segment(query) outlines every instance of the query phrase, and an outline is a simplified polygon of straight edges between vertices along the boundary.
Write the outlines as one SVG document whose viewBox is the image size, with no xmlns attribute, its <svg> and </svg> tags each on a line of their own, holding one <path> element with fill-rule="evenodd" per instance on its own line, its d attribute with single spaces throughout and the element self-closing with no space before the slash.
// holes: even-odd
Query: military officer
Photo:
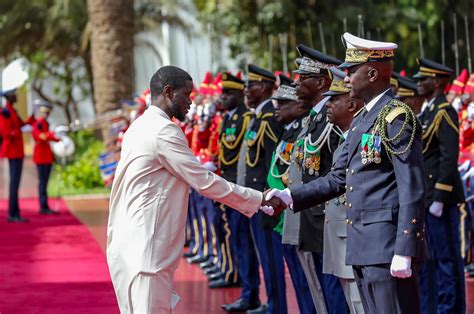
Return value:
<svg viewBox="0 0 474 314">
<path fill-rule="evenodd" d="M 38 112 L 38 116 L 33 124 L 33 129 L 32 134 L 35 141 L 33 160 L 37 166 L 39 182 L 38 187 L 40 206 L 40 214 L 47 215 L 58 214 L 58 212 L 51 210 L 48 203 L 47 188 L 48 183 L 54 158 L 50 145 L 51 140 L 56 142 L 60 140 L 53 134 L 55 133 L 49 131 L 49 124 L 47 120 L 53 107 L 50 103 L 38 99 L 33 103 Z"/>
<path fill-rule="evenodd" d="M 419 313 L 419 298 L 417 263 L 426 257 L 426 244 L 424 232 L 424 207 L 425 187 L 422 150 L 421 129 L 413 112 L 408 106 L 393 98 L 390 88 L 392 61 L 397 44 L 366 40 L 346 33 L 342 36 L 346 46 L 346 60 L 340 67 L 348 69 L 348 76 L 344 81 L 351 89 L 350 96 L 364 101 L 364 111 L 354 119 L 339 157 L 328 174 L 306 184 L 281 191 L 273 189 L 266 197 L 277 196 L 297 212 L 346 193 L 347 219 L 347 234 L 346 265 L 352 265 L 364 308 L 365 313 Z"/>
<path fill-rule="evenodd" d="M 408 77 L 399 77 L 397 81 L 398 83 L 398 88 L 396 96 L 400 100 L 410 106 L 413 111 L 417 115 L 421 113 L 421 109 L 424 102 L 425 98 L 418 94 L 416 81 L 415 81 Z"/>
<path fill-rule="evenodd" d="M 23 166 L 24 152 L 23 136 L 22 135 L 21 127 L 26 124 L 30 124 L 34 121 L 34 117 L 32 116 L 25 122 L 19 117 L 14 107 L 17 100 L 16 95 L 16 90 L 4 91 L 2 95 L 6 98 L 6 103 L 1 112 L 1 124 L 2 129 L 0 133 L 3 135 L 2 150 L 3 156 L 8 159 L 9 165 L 9 176 L 10 174 L 9 186 L 8 222 L 21 223 L 27 222 L 29 220 L 20 216 L 20 212 L 18 194 Z"/>
<path fill-rule="evenodd" d="M 327 122 L 327 109 L 325 105 L 329 98 L 323 95 L 329 88 L 331 81 L 329 74 L 329 69 L 341 63 L 341 61 L 304 45 L 300 44 L 297 49 L 301 57 L 299 68 L 295 71 L 299 76 L 297 81 L 296 92 L 300 103 L 307 108 L 311 108 L 310 113 L 303 121 L 303 130 L 298 136 L 294 153 L 292 167 L 296 167 L 301 174 L 301 180 L 295 180 L 288 186 L 294 186 L 311 181 L 327 173 L 330 169 L 332 161 L 332 153 L 338 145 L 338 136 L 333 130 L 333 125 Z M 322 273 L 322 261 L 324 221 L 324 202 L 300 214 L 300 220 L 298 242 L 298 253 L 309 284 L 317 312 L 345 313 L 347 309 L 345 304 L 343 291 L 338 280 L 335 276 Z"/>
<path fill-rule="evenodd" d="M 222 177 L 229 181 L 236 183 L 237 177 L 237 164 L 239 157 L 240 148 L 244 139 L 244 135 L 251 118 L 251 113 L 244 103 L 244 81 L 236 76 L 224 72 L 222 75 L 222 93 L 219 100 L 222 104 L 223 108 L 227 111 L 223 118 L 219 136 L 219 168 Z M 210 282 L 209 285 L 212 288 L 218 288 L 235 286 L 239 281 L 239 272 L 237 268 L 238 262 L 238 252 L 235 242 L 243 230 L 238 226 L 239 214 L 234 210 L 221 204 L 220 208 L 221 212 L 218 232 L 220 240 L 221 250 L 221 259 L 218 267 L 222 274 L 222 277 Z M 244 277 L 242 281 L 245 285 L 248 285 Z M 243 262 L 241 267 L 245 267 L 248 264 Z M 244 273 L 247 273 L 248 269 L 244 269 Z"/>
<path fill-rule="evenodd" d="M 263 191 L 266 186 L 266 179 L 269 169 L 273 152 L 277 141 L 283 129 L 283 125 L 277 121 L 274 115 L 275 109 L 270 98 L 274 90 L 276 78 L 272 73 L 253 64 L 248 64 L 248 76 L 244 90 L 246 106 L 253 109 L 254 116 L 245 133 L 245 143 L 241 149 L 240 156 L 246 164 L 238 162 L 238 174 L 237 183 Z M 263 271 L 268 300 L 268 305 L 257 309 L 261 311 L 267 311 L 271 313 L 287 313 L 287 307 L 285 295 L 283 254 L 281 243 L 273 230 L 278 221 L 277 217 L 264 218 L 260 215 L 255 215 L 250 219 L 241 217 L 244 221 L 238 227 L 250 225 L 250 231 L 247 236 L 251 235 L 251 239 L 238 237 L 239 254 L 245 254 L 251 257 L 255 256 L 252 250 L 257 252 Z M 252 261 L 251 258 L 247 258 L 249 272 L 247 281 L 254 283 L 248 293 L 243 289 L 241 298 L 235 302 L 223 307 L 228 311 L 238 311 L 254 309 L 259 306 L 258 293 L 258 265 L 258 261 Z M 248 251 L 244 253 L 245 243 L 252 239 L 255 247 L 248 247 Z"/>
<path fill-rule="evenodd" d="M 351 313 L 364 313 L 364 311 L 352 268 L 352 267 L 345 265 L 347 229 L 346 218 L 346 197 L 344 194 L 331 200 L 326 203 L 325 212 L 324 238 L 323 261 L 323 273 L 327 274 L 331 274 L 338 277 L 341 283 L 342 288 Z M 359 99 L 349 97 L 350 90 L 344 84 L 346 73 L 334 67 L 330 69 L 332 78 L 332 82 L 328 92 L 324 93 L 325 96 L 331 96 L 331 98 L 326 104 L 328 121 L 338 127 L 340 132 L 339 145 L 335 151 L 333 157 L 333 164 L 337 161 L 341 153 L 353 118 L 360 113 L 364 103 Z"/>
<path fill-rule="evenodd" d="M 457 114 L 454 109 L 447 101 L 443 91 L 454 71 L 448 67 L 427 59 L 419 58 L 418 62 L 420 66 L 419 71 L 414 77 L 417 81 L 418 93 L 426 98 L 427 104 L 422 110 L 420 118 L 423 128 L 423 152 L 427 189 L 426 206 L 428 210 L 426 218 L 427 239 L 432 259 L 424 265 L 422 271 L 422 309 L 424 313 L 465 313 L 465 294 L 463 264 L 461 255 L 459 226 L 460 222 L 459 204 L 465 202 L 462 184 L 457 166 L 459 151 L 459 128 Z"/>
<path fill-rule="evenodd" d="M 280 138 L 273 155 L 271 166 L 267 178 L 268 187 L 282 189 L 287 187 L 290 179 L 289 172 L 294 145 L 299 134 L 302 128 L 302 120 L 308 113 L 308 108 L 299 106 L 296 94 L 296 90 L 293 80 L 281 73 L 278 80 L 279 82 L 279 88 L 271 99 L 276 101 L 276 108 L 275 115 L 277 120 L 285 124 L 285 130 Z M 295 291 L 300 313 L 316 313 L 316 311 L 305 275 L 298 257 L 297 248 L 295 245 L 287 244 L 283 244 L 283 255 L 288 268 Z M 283 232 L 284 219 L 285 213 L 280 216 L 280 223 L 275 227 L 274 231 L 281 235 Z"/>
</svg>

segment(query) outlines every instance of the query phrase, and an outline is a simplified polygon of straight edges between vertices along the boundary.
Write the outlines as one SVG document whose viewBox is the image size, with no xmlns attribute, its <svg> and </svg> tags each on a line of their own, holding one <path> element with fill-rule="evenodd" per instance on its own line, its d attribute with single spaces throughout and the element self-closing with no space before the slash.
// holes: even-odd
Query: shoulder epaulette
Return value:
<svg viewBox="0 0 474 314">
<path fill-rule="evenodd" d="M 396 99 L 392 99 L 394 100 L 391 100 L 390 105 L 393 107 L 388 113 L 385 117 L 386 122 L 391 123 L 396 119 L 399 115 L 404 114 L 408 117 L 410 113 L 409 110 L 411 110 L 406 104 Z"/>
<path fill-rule="evenodd" d="M 365 108 L 365 106 L 364 106 L 358 110 L 353 116 L 353 118 L 357 117 Z"/>
<path fill-rule="evenodd" d="M 248 116 L 252 116 L 254 114 L 250 111 L 248 111 L 243 114 L 244 117 Z"/>
<path fill-rule="evenodd" d="M 269 112 L 269 113 L 262 114 L 264 115 L 260 118 L 263 119 L 270 117 L 273 117 L 274 115 L 274 113 L 273 112 Z"/>
<path fill-rule="evenodd" d="M 438 106 L 439 109 L 443 109 L 448 107 L 451 105 L 447 102 L 445 103 L 443 103 Z"/>
</svg>

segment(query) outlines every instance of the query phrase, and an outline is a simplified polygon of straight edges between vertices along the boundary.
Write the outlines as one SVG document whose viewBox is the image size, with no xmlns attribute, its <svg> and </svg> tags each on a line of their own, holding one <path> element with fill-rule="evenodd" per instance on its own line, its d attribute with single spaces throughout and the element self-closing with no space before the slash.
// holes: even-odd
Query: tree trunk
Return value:
<svg viewBox="0 0 474 314">
<path fill-rule="evenodd" d="M 88 13 L 92 31 L 91 34 L 91 59 L 93 79 L 95 108 L 98 114 L 119 108 L 121 100 L 131 99 L 133 95 L 133 87 L 134 83 L 133 70 L 133 46 L 134 24 L 134 13 L 133 0 L 87 0 Z"/>
</svg>

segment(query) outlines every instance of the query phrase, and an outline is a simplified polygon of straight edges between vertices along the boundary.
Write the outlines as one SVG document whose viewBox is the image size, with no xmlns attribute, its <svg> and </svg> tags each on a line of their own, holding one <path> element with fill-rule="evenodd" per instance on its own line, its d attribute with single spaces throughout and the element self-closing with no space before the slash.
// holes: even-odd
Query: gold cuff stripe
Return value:
<svg viewBox="0 0 474 314">
<path fill-rule="evenodd" d="M 450 192 L 454 191 L 453 190 L 453 186 L 440 183 L 436 183 L 435 186 L 436 189 L 445 191 Z"/>
</svg>

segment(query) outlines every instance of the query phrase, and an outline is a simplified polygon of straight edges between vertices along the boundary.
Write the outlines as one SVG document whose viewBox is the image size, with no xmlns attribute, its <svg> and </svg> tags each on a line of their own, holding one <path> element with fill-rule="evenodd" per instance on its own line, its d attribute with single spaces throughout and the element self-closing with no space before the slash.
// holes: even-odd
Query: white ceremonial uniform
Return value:
<svg viewBox="0 0 474 314">
<path fill-rule="evenodd" d="M 230 183 L 204 168 L 197 160 L 188 147 L 185 136 L 180 128 L 171 121 L 164 111 L 155 106 L 150 106 L 141 117 L 134 121 L 124 136 L 121 154 L 110 196 L 110 209 L 107 236 L 107 259 L 111 276 L 121 313 L 171 313 L 179 299 L 178 295 L 173 291 L 173 275 L 178 266 L 183 249 L 185 238 L 185 223 L 187 214 L 189 191 L 190 186 L 200 194 L 225 204 L 250 217 L 258 210 L 262 200 L 262 193 Z"/>
</svg>

